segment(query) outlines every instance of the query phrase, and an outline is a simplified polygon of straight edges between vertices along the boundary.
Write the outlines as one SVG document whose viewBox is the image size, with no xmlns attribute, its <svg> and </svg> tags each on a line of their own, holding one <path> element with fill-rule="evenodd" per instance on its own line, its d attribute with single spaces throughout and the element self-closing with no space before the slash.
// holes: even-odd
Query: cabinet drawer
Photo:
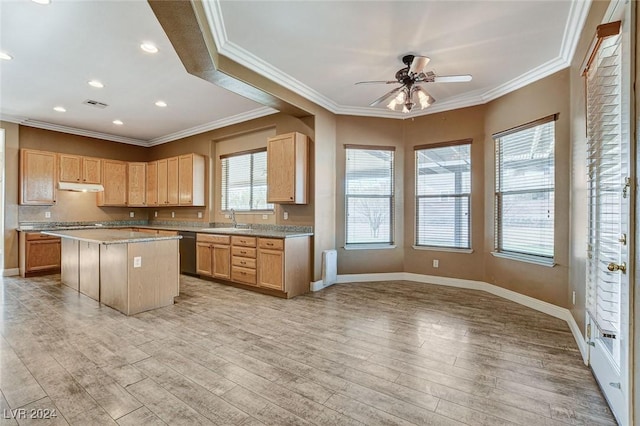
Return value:
<svg viewBox="0 0 640 426">
<path fill-rule="evenodd" d="M 197 241 L 200 242 L 209 242 L 219 244 L 229 244 L 230 242 L 230 236 L 225 235 L 221 235 L 203 234 L 199 233 L 198 235 L 197 233 Z"/>
<path fill-rule="evenodd" d="M 252 285 L 256 285 L 256 272 L 254 269 L 250 269 L 241 267 L 233 266 L 232 269 L 232 280 L 243 283 Z"/>
<path fill-rule="evenodd" d="M 246 268 L 255 269 L 256 267 L 256 260 L 254 259 L 243 257 L 233 256 L 232 258 L 232 262 L 233 266 L 237 266 Z"/>
<path fill-rule="evenodd" d="M 258 241 L 258 247 L 264 249 L 279 250 L 283 250 L 284 248 L 284 241 L 283 239 L 261 238 Z"/>
<path fill-rule="evenodd" d="M 256 257 L 256 250 L 255 248 L 251 248 L 241 247 L 232 246 L 232 255 L 235 256 L 251 258 L 255 259 Z"/>
<path fill-rule="evenodd" d="M 236 246 L 252 247 L 256 247 L 256 238 L 254 237 L 238 236 L 233 236 L 231 240 L 233 245 Z"/>
<path fill-rule="evenodd" d="M 58 240 L 61 238 L 52 236 L 39 233 L 26 233 L 26 240 L 30 241 L 35 240 Z"/>
</svg>

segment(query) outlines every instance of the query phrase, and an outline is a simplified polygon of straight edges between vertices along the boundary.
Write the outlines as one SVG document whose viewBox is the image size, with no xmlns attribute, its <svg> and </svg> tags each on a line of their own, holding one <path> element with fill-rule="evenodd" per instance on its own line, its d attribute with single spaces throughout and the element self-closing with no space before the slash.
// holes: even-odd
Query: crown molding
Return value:
<svg viewBox="0 0 640 426">
<path fill-rule="evenodd" d="M 169 142 L 209 131 L 221 128 L 251 120 L 277 113 L 278 111 L 272 108 L 266 107 L 260 108 L 243 113 L 238 114 L 208 123 L 156 138 L 149 140 L 147 146 L 153 146 Z"/>
</svg>

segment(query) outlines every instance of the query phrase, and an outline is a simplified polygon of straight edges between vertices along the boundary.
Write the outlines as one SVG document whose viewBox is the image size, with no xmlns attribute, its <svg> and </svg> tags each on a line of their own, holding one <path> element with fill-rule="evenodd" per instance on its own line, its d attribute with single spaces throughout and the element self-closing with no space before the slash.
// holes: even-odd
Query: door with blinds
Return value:
<svg viewBox="0 0 640 426">
<path fill-rule="evenodd" d="M 620 31 L 621 25 L 620 21 L 598 26 L 598 38 L 585 70 L 587 111 L 589 218 L 587 277 L 587 337 L 590 345 L 589 360 L 592 369 L 619 423 L 627 425 L 629 412 L 629 275 L 629 246 L 632 235 L 630 224 L 632 161 L 630 148 L 628 83 L 625 73 L 623 35 Z"/>
</svg>

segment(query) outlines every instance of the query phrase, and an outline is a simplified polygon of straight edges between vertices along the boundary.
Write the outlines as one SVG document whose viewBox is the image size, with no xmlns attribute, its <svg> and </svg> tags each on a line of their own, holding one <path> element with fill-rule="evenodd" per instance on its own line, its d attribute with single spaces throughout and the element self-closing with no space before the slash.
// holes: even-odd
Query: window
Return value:
<svg viewBox="0 0 640 426">
<path fill-rule="evenodd" d="M 394 174 L 394 147 L 369 147 L 346 145 L 346 177 L 345 181 L 346 205 L 346 244 L 382 244 L 391 245 L 393 241 Z"/>
<path fill-rule="evenodd" d="M 470 212 L 471 162 L 470 154 L 471 140 L 463 140 L 415 147 L 416 214 L 416 231 L 415 242 L 417 246 L 425 246 L 462 249 L 470 249 Z"/>
<path fill-rule="evenodd" d="M 495 246 L 497 252 L 526 257 L 546 263 L 552 263 L 554 255 L 554 171 L 555 121 L 558 115 L 553 115 L 519 127 L 493 135 L 495 142 L 496 170 L 495 216 L 496 224 Z"/>
<path fill-rule="evenodd" d="M 253 211 L 273 210 L 273 205 L 267 203 L 267 154 L 266 148 L 252 151 L 237 153 L 221 156 L 222 190 L 222 210 Z"/>
</svg>

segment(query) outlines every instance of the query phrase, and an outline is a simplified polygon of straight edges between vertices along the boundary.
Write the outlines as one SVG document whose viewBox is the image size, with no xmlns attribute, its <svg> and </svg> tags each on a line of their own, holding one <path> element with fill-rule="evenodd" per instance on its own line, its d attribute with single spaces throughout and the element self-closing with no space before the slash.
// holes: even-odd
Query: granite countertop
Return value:
<svg viewBox="0 0 640 426">
<path fill-rule="evenodd" d="M 71 230 L 50 230 L 42 231 L 43 234 L 82 241 L 107 245 L 114 244 L 121 244 L 147 242 L 163 240 L 176 240 L 183 237 L 176 235 L 152 235 L 147 233 L 118 229 L 93 229 Z"/>
<path fill-rule="evenodd" d="M 183 225 L 151 225 L 131 224 L 115 225 L 111 224 L 107 225 L 95 224 L 62 224 L 58 225 L 47 223 L 20 226 L 17 231 L 26 232 L 41 232 L 45 233 L 76 230 L 88 231 L 95 230 L 117 230 L 121 228 L 138 228 L 162 230 L 179 231 L 214 234 L 251 236 L 271 238 L 290 238 L 312 236 L 313 232 L 295 231 L 287 231 L 263 229 L 224 228 L 202 227 Z M 145 234 L 148 238 L 150 234 Z"/>
</svg>

